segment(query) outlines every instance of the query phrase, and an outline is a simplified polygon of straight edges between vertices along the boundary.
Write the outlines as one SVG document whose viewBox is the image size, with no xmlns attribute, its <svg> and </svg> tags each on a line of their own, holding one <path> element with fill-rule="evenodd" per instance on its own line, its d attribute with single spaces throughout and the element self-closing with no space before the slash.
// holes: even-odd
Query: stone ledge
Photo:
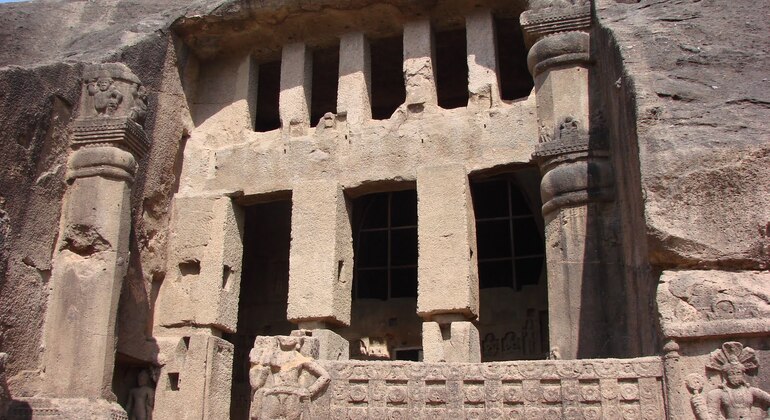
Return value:
<svg viewBox="0 0 770 420">
<path fill-rule="evenodd" d="M 92 118 L 77 119 L 73 123 L 73 148 L 98 145 L 100 146 L 109 145 L 121 148 L 135 154 L 139 160 L 149 151 L 150 143 L 149 139 L 141 126 L 132 120 L 125 118 L 96 117 Z"/>
</svg>

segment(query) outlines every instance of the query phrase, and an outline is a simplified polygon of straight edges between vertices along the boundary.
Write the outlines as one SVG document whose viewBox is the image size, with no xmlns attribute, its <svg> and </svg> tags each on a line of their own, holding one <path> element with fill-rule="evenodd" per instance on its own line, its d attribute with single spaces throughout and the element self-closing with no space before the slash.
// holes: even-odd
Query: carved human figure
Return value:
<svg viewBox="0 0 770 420">
<path fill-rule="evenodd" d="M 299 420 L 308 418 L 307 409 L 310 400 L 320 394 L 330 381 L 330 377 L 326 371 L 311 358 L 299 352 L 306 337 L 286 336 L 274 337 L 274 346 L 255 346 L 250 355 L 251 366 L 249 376 L 252 392 L 252 401 L 250 415 L 251 420 Z"/>
<path fill-rule="evenodd" d="M 130 420 L 152 420 L 152 415 L 154 404 L 154 395 L 155 391 L 151 384 L 150 374 L 146 369 L 139 372 L 137 379 L 138 386 L 129 391 L 127 406 L 127 412 Z"/>
<path fill-rule="evenodd" d="M 123 98 L 122 93 L 115 87 L 113 79 L 108 77 L 100 77 L 97 79 L 91 80 L 88 85 L 88 94 L 94 97 L 94 107 L 98 115 L 105 115 L 112 116 L 117 110 Z"/>
<path fill-rule="evenodd" d="M 484 356 L 491 357 L 497 356 L 499 349 L 500 344 L 494 333 L 486 334 L 482 343 L 483 351 Z"/>
<path fill-rule="evenodd" d="M 752 407 L 760 407 L 764 410 L 768 410 L 765 419 L 770 419 L 770 394 L 758 388 L 751 387 L 745 376 L 746 372 L 758 369 L 758 363 L 754 350 L 737 342 L 725 342 L 721 348 L 711 353 L 709 363 L 705 368 L 718 371 L 722 382 L 719 387 L 708 392 L 705 399 L 703 395 L 703 381 L 699 375 L 690 375 L 687 379 L 686 385 L 691 394 L 691 401 L 696 418 L 700 420 L 716 420 L 725 419 L 729 420 L 746 419 L 752 419 Z"/>
<path fill-rule="evenodd" d="M 516 352 L 519 348 L 518 338 L 515 332 L 509 330 L 504 336 L 501 341 L 502 353 L 505 354 L 511 354 Z"/>
<path fill-rule="evenodd" d="M 145 120 L 147 109 L 147 92 L 144 86 L 135 83 L 131 85 L 130 91 L 133 101 L 129 117 L 134 121 L 143 126 Z"/>
<path fill-rule="evenodd" d="M 532 355 L 537 353 L 536 344 L 537 339 L 536 334 L 536 328 L 535 309 L 529 308 L 526 312 L 526 317 L 522 334 L 523 344 L 523 351 L 525 355 Z"/>
</svg>

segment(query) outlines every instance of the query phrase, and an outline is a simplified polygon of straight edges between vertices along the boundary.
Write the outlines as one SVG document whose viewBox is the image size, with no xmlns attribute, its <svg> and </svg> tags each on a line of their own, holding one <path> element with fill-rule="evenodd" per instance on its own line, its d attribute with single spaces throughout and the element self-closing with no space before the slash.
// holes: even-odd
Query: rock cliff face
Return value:
<svg viewBox="0 0 770 420">
<path fill-rule="evenodd" d="M 636 104 L 636 126 L 650 263 L 661 268 L 684 268 L 767 269 L 770 262 L 769 207 L 770 187 L 766 181 L 770 172 L 770 133 L 765 122 L 770 115 L 770 76 L 767 71 L 770 55 L 767 33 L 770 25 L 766 17 L 770 7 L 766 2 L 736 1 L 727 6 L 717 1 L 640 2 L 622 5 L 612 1 L 599 1 L 596 6 L 599 22 L 616 41 L 625 71 L 617 85 L 632 84 Z"/>
<path fill-rule="evenodd" d="M 64 170 L 69 144 L 68 124 L 76 111 L 83 62 L 123 61 L 144 82 L 150 93 L 146 130 L 154 142 L 150 154 L 141 163 L 133 198 L 133 229 L 130 267 L 121 298 L 119 346 L 123 353 L 144 359 L 153 351 L 143 346 L 150 327 L 149 310 L 153 302 L 153 285 L 164 279 L 164 259 L 170 199 L 175 190 L 181 161 L 181 148 L 192 124 L 183 87 L 185 61 L 188 54 L 213 55 L 235 37 L 195 38 L 196 30 L 245 31 L 251 29 L 227 26 L 236 17 L 248 16 L 277 27 L 305 12 L 332 13 L 336 9 L 372 8 L 372 1 L 271 1 L 101 0 L 97 1 L 45 0 L 0 5 L 0 158 L 0 350 L 9 353 L 7 369 L 13 395 L 35 395 L 52 252 L 57 240 L 60 204 L 65 189 Z M 595 9 L 599 27 L 594 47 L 613 51 L 598 63 L 597 90 L 617 91 L 606 98 L 616 140 L 616 181 L 641 191 L 641 198 L 622 197 L 621 223 L 637 227 L 639 250 L 625 259 L 651 303 L 658 272 L 673 269 L 764 270 L 770 268 L 770 78 L 769 3 L 750 0 L 733 0 L 729 5 L 715 0 L 642 1 L 596 0 Z M 401 10 L 432 5 L 437 2 L 388 1 L 382 10 L 397 22 Z"/>
</svg>

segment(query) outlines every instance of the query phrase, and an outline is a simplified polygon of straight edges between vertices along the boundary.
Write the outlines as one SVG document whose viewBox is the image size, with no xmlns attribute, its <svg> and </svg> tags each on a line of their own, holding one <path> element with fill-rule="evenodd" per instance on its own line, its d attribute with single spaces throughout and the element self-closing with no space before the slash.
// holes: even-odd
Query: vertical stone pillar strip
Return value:
<svg viewBox="0 0 770 420">
<path fill-rule="evenodd" d="M 200 64 L 200 74 L 193 112 L 196 126 L 200 126 L 252 128 L 256 117 L 256 102 L 258 67 L 249 55 L 231 58 L 211 60 Z"/>
<path fill-rule="evenodd" d="M 437 105 L 437 95 L 433 62 L 434 39 L 429 19 L 407 23 L 404 27 L 403 39 L 404 45 L 404 57 L 403 68 L 406 87 L 406 104 L 411 107 L 429 105 Z"/>
<path fill-rule="evenodd" d="M 426 361 L 480 362 L 480 353 L 477 328 L 468 321 L 477 318 L 479 311 L 479 289 L 477 271 L 475 231 L 475 220 L 468 178 L 464 165 L 452 165 L 419 168 L 417 175 L 418 213 L 419 224 L 418 229 L 418 314 L 424 319 L 423 332 L 423 348 Z"/>
<path fill-rule="evenodd" d="M 595 133 L 601 128 L 589 126 L 601 119 L 590 116 L 588 74 L 590 64 L 588 31 L 591 25 L 591 11 L 589 2 L 579 2 L 575 5 L 547 7 L 524 12 L 520 18 L 526 41 L 531 47 L 528 57 L 528 64 L 535 81 L 539 126 L 539 143 L 533 156 L 542 172 L 541 192 L 546 229 L 546 245 L 549 291 L 549 327 L 550 345 L 558 347 L 563 359 L 603 356 L 603 308 L 606 303 L 598 301 L 604 271 L 601 259 L 601 241 L 591 232 L 597 224 L 596 216 L 598 203 L 613 200 L 612 172 L 608 162 L 605 139 Z"/>
<path fill-rule="evenodd" d="M 196 334 L 179 337 L 165 337 L 158 339 L 163 366 L 156 387 L 154 418 L 194 420 L 217 419 L 228 419 L 230 414 L 230 396 L 232 381 L 233 345 L 225 340 L 208 334 Z"/>
<path fill-rule="evenodd" d="M 140 81 L 126 66 L 116 63 L 89 66 L 84 70 L 80 114 L 73 123 L 73 152 L 68 161 L 67 181 L 70 185 L 65 196 L 61 216 L 59 241 L 54 252 L 50 295 L 45 327 L 44 358 L 45 369 L 44 392 L 48 397 L 65 398 L 114 399 L 111 390 L 115 351 L 115 326 L 121 285 L 127 270 L 131 221 L 131 187 L 138 160 L 149 150 L 149 141 L 141 126 L 146 112 L 146 92 Z"/>
<path fill-rule="evenodd" d="M 358 126 L 371 119 L 371 90 L 370 86 L 371 80 L 370 56 L 369 43 L 362 31 L 343 35 L 340 42 L 339 80 L 337 99 L 337 110 L 340 115 L 345 114 L 349 125 Z"/>
<path fill-rule="evenodd" d="M 321 327 L 325 323 L 336 325 L 350 325 L 352 273 L 353 263 L 352 236 L 346 200 L 341 187 L 336 181 L 322 180 L 304 180 L 295 185 L 292 197 L 292 239 L 290 253 L 289 289 L 287 316 L 290 321 L 308 325 L 313 329 Z"/>
<path fill-rule="evenodd" d="M 164 328 L 187 326 L 210 328 L 225 332 L 235 332 L 237 325 L 243 246 L 243 213 L 230 197 L 178 197 L 174 198 L 171 222 L 171 230 L 167 272 L 167 279 L 159 291 L 155 313 L 155 335 L 166 335 Z"/>
<path fill-rule="evenodd" d="M 495 27 L 492 12 L 488 9 L 476 11 L 466 17 L 467 58 L 469 83 L 470 105 L 482 108 L 488 108 L 500 103 L 500 95 L 498 83 L 497 71 Z"/>
<path fill-rule="evenodd" d="M 282 55 L 279 104 L 279 111 L 282 127 L 292 136 L 298 136 L 305 135 L 310 125 L 310 113 L 312 86 L 312 54 L 304 43 L 293 43 L 283 47 Z"/>
</svg>

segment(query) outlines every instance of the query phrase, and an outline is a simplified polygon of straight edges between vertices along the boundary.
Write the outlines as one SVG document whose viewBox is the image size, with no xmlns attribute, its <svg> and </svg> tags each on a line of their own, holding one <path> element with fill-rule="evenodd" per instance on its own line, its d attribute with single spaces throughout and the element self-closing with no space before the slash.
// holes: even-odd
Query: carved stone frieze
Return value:
<svg viewBox="0 0 770 420">
<path fill-rule="evenodd" d="M 682 270 L 666 272 L 661 276 L 657 299 L 662 331 L 667 338 L 688 338 L 745 335 L 770 331 L 770 306 L 766 285 L 770 280 L 770 275 L 762 272 L 749 272 L 737 273 L 711 270 L 711 271 Z"/>
<path fill-rule="evenodd" d="M 746 374 L 756 374 L 759 368 L 759 364 L 754 350 L 738 342 L 726 342 L 718 349 L 712 352 L 708 362 L 705 367 L 706 371 L 713 371 L 718 373 L 721 383 L 716 387 L 704 393 L 705 381 L 703 377 L 697 374 L 692 374 L 687 377 L 686 384 L 688 390 L 691 394 L 691 402 L 694 414 L 698 420 L 743 419 L 757 418 L 757 411 L 761 410 L 763 419 L 770 417 L 770 394 L 758 388 L 750 386 L 746 379 Z"/>
<path fill-rule="evenodd" d="M 531 361 L 486 363 L 435 363 L 346 361 L 342 362 L 318 361 L 329 373 L 331 380 L 329 398 L 320 398 L 312 403 L 311 414 L 330 413 L 332 418 L 422 418 L 431 417 L 450 418 L 525 418 L 631 418 L 656 419 L 663 418 L 662 379 L 662 365 L 660 357 L 622 360 L 618 359 Z"/>
</svg>

